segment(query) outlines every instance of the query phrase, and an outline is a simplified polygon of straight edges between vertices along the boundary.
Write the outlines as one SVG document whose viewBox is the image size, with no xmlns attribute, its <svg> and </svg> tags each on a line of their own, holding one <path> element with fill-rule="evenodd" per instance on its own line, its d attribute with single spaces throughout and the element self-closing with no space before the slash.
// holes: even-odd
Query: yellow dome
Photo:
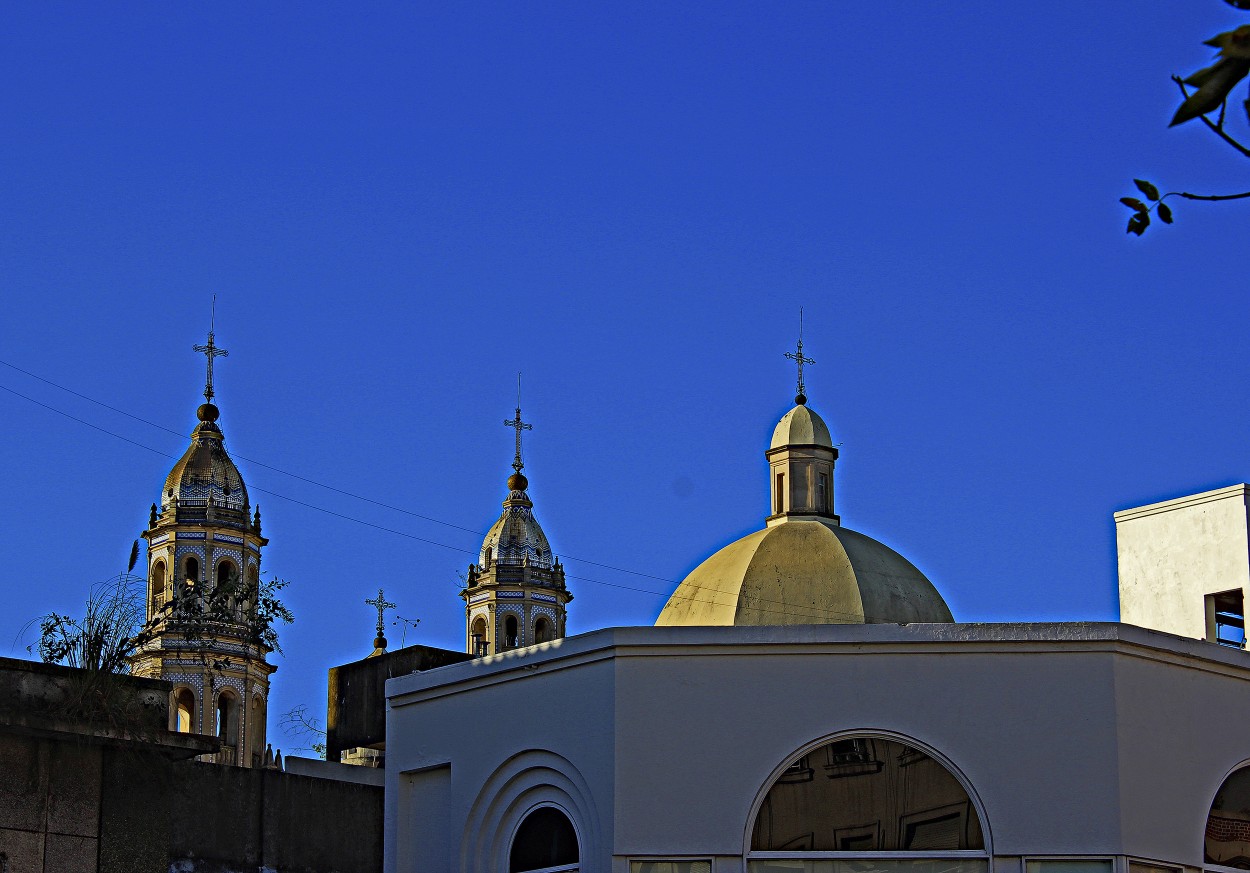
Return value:
<svg viewBox="0 0 1250 873">
<path fill-rule="evenodd" d="M 901 555 L 876 540 L 846 528 L 822 521 L 788 520 L 737 540 L 709 557 L 686 577 L 670 598 L 656 621 L 657 626 L 687 625 L 769 625 L 952 622 L 952 614 L 933 584 Z"/>
</svg>

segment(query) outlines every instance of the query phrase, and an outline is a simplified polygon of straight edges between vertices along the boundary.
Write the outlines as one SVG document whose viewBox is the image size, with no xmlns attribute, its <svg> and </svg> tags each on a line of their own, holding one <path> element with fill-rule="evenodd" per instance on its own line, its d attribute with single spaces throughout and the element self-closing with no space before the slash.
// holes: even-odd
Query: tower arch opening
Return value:
<svg viewBox="0 0 1250 873">
<path fill-rule="evenodd" d="M 768 788 L 750 826 L 747 873 L 761 873 L 779 858 L 786 858 L 805 871 L 814 871 L 839 858 L 871 858 L 875 869 L 882 871 L 914 869 L 917 859 L 943 860 L 943 869 L 955 873 L 984 873 L 988 868 L 988 853 L 980 815 L 962 781 L 942 762 L 924 750 L 900 740 L 877 735 L 856 734 L 833 739 L 793 757 Z"/>
<path fill-rule="evenodd" d="M 196 585 L 200 578 L 200 564 L 198 559 L 193 556 L 188 556 L 184 562 L 184 578 L 188 586 L 192 587 Z"/>
<path fill-rule="evenodd" d="M 225 689 L 217 696 L 216 711 L 216 735 L 220 738 L 222 745 L 218 760 L 222 763 L 233 764 L 237 763 L 240 713 L 239 700 L 236 694 L 230 689 Z"/>
<path fill-rule="evenodd" d="M 553 637 L 551 621 L 544 616 L 539 616 L 534 624 L 533 637 L 533 643 L 543 643 L 551 641 Z"/>
<path fill-rule="evenodd" d="M 180 733 L 196 733 L 196 703 L 194 693 L 188 688 L 184 686 L 177 689 L 172 694 L 173 699 L 172 726 L 173 730 Z"/>
<path fill-rule="evenodd" d="M 515 615 L 509 615 L 505 617 L 504 626 L 504 632 L 503 647 L 508 649 L 515 648 L 519 645 L 519 624 Z"/>
<path fill-rule="evenodd" d="M 150 583 L 151 599 L 150 614 L 154 616 L 162 610 L 167 600 L 167 572 L 164 560 L 157 560 L 152 565 L 150 576 Z"/>
</svg>

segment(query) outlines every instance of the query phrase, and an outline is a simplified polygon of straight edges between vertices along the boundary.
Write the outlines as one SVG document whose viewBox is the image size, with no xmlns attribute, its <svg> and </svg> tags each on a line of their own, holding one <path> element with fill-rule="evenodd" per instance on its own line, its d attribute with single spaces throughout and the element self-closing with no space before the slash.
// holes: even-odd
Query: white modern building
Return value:
<svg viewBox="0 0 1250 873">
<path fill-rule="evenodd" d="M 778 423 L 770 449 L 767 526 L 712 555 L 681 583 L 654 627 L 608 629 L 501 652 L 386 682 L 386 871 L 686 873 L 1149 873 L 1250 868 L 1250 656 L 1238 648 L 1116 623 L 959 624 L 922 572 L 893 549 L 842 526 L 832 504 L 835 449 L 826 424 L 806 406 L 801 390 L 797 405 Z M 1128 582 L 1126 604 L 1153 595 L 1161 582 Z M 1207 594 L 1194 589 L 1177 600 L 1187 609 Z"/>
</svg>

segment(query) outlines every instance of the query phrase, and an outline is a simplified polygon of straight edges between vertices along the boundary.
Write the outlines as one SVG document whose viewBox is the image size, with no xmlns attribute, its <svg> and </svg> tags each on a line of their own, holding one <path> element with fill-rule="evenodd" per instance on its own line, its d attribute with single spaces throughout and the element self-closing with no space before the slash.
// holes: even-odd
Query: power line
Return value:
<svg viewBox="0 0 1250 873">
<path fill-rule="evenodd" d="M 380 501 L 306 477 L 236 453 L 234 457 L 240 460 L 337 493 L 383 508 L 451 528 L 484 537 L 487 532 L 449 522 Z M 184 433 L 153 422 L 38 375 L 1 359 L 1 364 L 58 389 L 141 423 L 183 438 Z M 677 585 L 675 580 L 651 574 L 610 565 L 566 554 L 564 559 L 577 561 L 599 567 Z M 74 420 L 102 431 L 102 429 L 67 414 Z M 23 395 L 18 395 L 46 408 L 58 411 Z M 110 434 L 129 442 L 134 442 L 116 434 Z"/>
<path fill-rule="evenodd" d="M 269 495 L 324 514 L 430 545 L 449 550 L 472 555 L 477 553 L 477 549 L 468 549 L 450 545 L 382 525 L 322 507 L 270 490 L 252 486 L 251 490 Z M 134 440 L 66 412 L 1 384 L 0 389 L 40 407 L 69 419 L 92 429 L 166 458 L 176 460 L 177 456 Z M 808 615 L 829 615 L 832 611 L 814 608 L 810 610 L 796 611 L 783 601 L 765 598 L 757 598 L 759 603 L 770 603 L 788 607 L 784 609 L 769 609 L 757 607 L 758 611 L 773 614 L 801 617 Z M 670 595 L 648 589 L 600 580 L 590 577 L 566 574 L 570 578 L 594 584 L 636 592 L 658 597 L 669 597 Z M 608 565 L 566 555 L 566 560 L 572 560 L 610 569 L 620 569 Z M 677 585 L 677 581 L 634 571 L 622 570 L 622 572 L 633 573 Z M 160 426 L 123 412 L 127 416 L 175 434 L 181 436 L 178 432 Z M 857 620 L 862 618 L 856 614 L 832 610 L 833 614 Z M 690 602 L 708 603 L 716 605 L 723 605 L 714 600 L 689 597 Z M 689 587 L 698 590 L 716 590 L 703 586 L 690 585 Z M 115 408 L 101 402 L 92 400 L 100 405 L 111 409 Z M 65 388 L 69 393 L 78 394 Z M 268 467 L 279 472 L 283 471 Z M 862 616 L 865 620 L 870 617 Z"/>
</svg>

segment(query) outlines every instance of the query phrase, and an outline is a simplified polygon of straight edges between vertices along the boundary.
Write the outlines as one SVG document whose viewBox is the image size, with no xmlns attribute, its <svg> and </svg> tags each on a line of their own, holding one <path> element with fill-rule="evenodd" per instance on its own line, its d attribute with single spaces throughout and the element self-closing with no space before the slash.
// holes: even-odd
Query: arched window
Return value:
<svg viewBox="0 0 1250 873">
<path fill-rule="evenodd" d="M 1204 846 L 1204 863 L 1239 869 L 1250 870 L 1250 767 L 1245 767 L 1234 772 L 1224 781 L 1216 795 L 1207 819 Z"/>
<path fill-rule="evenodd" d="M 504 629 L 504 648 L 514 648 L 519 645 L 518 632 L 518 622 L 515 616 L 509 615 L 505 618 Z"/>
<path fill-rule="evenodd" d="M 222 747 L 218 760 L 223 763 L 236 763 L 236 752 L 238 743 L 239 711 L 237 698 L 231 691 L 227 690 L 220 693 L 217 700 L 216 715 L 216 734 L 221 739 Z"/>
<path fill-rule="evenodd" d="M 487 639 L 487 624 L 485 618 L 478 616 L 471 625 L 470 636 L 471 651 L 474 656 L 479 657 L 485 656 L 489 654 L 490 643 Z"/>
<path fill-rule="evenodd" d="M 185 733 L 195 733 L 195 698 L 190 689 L 184 687 L 177 690 L 174 694 L 174 706 L 173 729 L 178 732 Z"/>
<path fill-rule="evenodd" d="M 545 617 L 539 617 L 536 621 L 534 627 L 534 643 L 544 643 L 552 640 L 551 622 Z"/>
<path fill-rule="evenodd" d="M 200 577 L 199 562 L 197 558 L 193 557 L 187 557 L 184 564 L 185 570 L 184 576 L 188 584 L 192 586 L 198 582 Z"/>
<path fill-rule="evenodd" d="M 263 765 L 263 752 L 265 744 L 265 709 L 265 702 L 258 694 L 252 697 L 252 702 L 248 717 L 247 742 L 247 753 L 251 760 L 253 768 Z"/>
<path fill-rule="evenodd" d="M 238 572 L 235 566 L 231 561 L 222 559 L 217 565 L 216 578 L 216 585 L 221 586 L 231 586 L 238 580 Z"/>
<path fill-rule="evenodd" d="M 167 598 L 166 583 L 166 566 L 164 562 L 158 560 L 152 565 L 151 576 L 151 614 L 155 615 L 163 608 Z"/>
<path fill-rule="evenodd" d="M 835 740 L 796 757 L 770 788 L 759 809 L 752 831 L 748 870 L 757 873 L 772 869 L 781 856 L 790 860 L 787 870 L 827 869 L 831 860 L 856 858 L 871 859 L 874 871 L 915 869 L 916 859 L 941 860 L 943 873 L 986 873 L 988 860 L 981 823 L 973 803 L 960 781 L 940 762 L 919 749 L 889 738 L 862 736 Z"/>
<path fill-rule="evenodd" d="M 572 824 L 566 815 L 556 807 L 544 806 L 534 810 L 523 820 L 514 836 L 509 856 L 509 873 L 523 873 L 527 871 L 548 870 L 577 871 L 579 861 L 579 850 L 577 836 Z"/>
</svg>

